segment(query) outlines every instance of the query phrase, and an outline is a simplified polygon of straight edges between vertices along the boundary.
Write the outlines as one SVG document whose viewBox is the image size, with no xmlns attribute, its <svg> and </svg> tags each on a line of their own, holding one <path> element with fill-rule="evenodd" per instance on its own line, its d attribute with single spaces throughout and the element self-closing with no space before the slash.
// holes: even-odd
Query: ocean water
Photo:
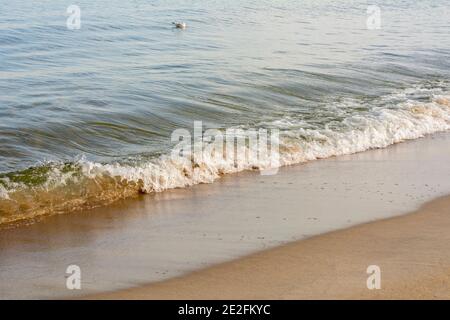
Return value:
<svg viewBox="0 0 450 320">
<path fill-rule="evenodd" d="M 274 128 L 280 130 L 280 166 L 383 147 L 450 128 L 450 4 L 448 0 L 403 1 L 383 0 L 375 2 L 380 10 L 380 29 L 367 28 L 369 1 L 324 0 L 314 1 L 249 1 L 169 1 L 102 1 L 0 1 L 0 224 L 105 205 L 118 199 L 201 183 L 210 183 L 224 174 L 264 167 L 257 159 L 245 159 L 241 162 L 206 159 L 196 164 L 174 161 L 168 157 L 173 147 L 170 133 L 179 128 L 192 129 L 194 121 L 202 121 L 204 127 L 222 130 L 229 128 Z M 81 29 L 67 29 L 67 8 L 75 3 L 81 10 Z M 188 27 L 184 30 L 172 28 L 172 21 L 185 21 Z"/>
</svg>

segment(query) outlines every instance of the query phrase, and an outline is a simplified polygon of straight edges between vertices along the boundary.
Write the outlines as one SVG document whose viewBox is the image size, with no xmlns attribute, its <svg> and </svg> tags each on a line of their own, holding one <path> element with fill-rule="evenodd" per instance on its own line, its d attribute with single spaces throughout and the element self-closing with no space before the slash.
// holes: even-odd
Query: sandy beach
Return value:
<svg viewBox="0 0 450 320">
<path fill-rule="evenodd" d="M 49 217 L 37 223 L 0 231 L 0 295 L 4 299 L 23 298 L 36 299 L 93 297 L 104 298 L 226 298 L 293 298 L 445 297 L 448 293 L 445 273 L 448 269 L 448 200 L 444 198 L 423 208 L 420 213 L 389 219 L 415 211 L 427 202 L 450 194 L 450 155 L 447 151 L 450 145 L 450 136 L 444 133 L 394 145 L 390 147 L 283 168 L 274 176 L 262 176 L 254 171 L 224 177 L 213 184 L 205 184 L 122 201 L 107 207 L 86 211 Z M 366 289 L 366 267 L 377 264 L 382 270 L 382 290 L 370 291 Z M 82 290 L 70 290 L 66 288 L 67 267 L 74 264 L 82 269 Z M 106 292 L 118 292 L 111 295 L 102 295 Z"/>
<path fill-rule="evenodd" d="M 448 0 L 428 2 L 383 0 L 376 4 L 365 1 L 213 1 L 80 1 L 73 4 L 54 1 L 33 2 L 21 0 L 11 2 L 0 19 L 0 263 L 0 300 L 156 299 L 450 299 L 450 38 L 448 34 Z"/>
<path fill-rule="evenodd" d="M 417 211 L 404 216 L 366 224 L 293 243 L 280 247 L 163 282 L 113 293 L 90 296 L 89 299 L 450 299 L 450 195 L 428 203 Z M 381 289 L 369 290 L 366 285 L 366 268 L 371 265 L 378 265 L 381 270 Z"/>
</svg>

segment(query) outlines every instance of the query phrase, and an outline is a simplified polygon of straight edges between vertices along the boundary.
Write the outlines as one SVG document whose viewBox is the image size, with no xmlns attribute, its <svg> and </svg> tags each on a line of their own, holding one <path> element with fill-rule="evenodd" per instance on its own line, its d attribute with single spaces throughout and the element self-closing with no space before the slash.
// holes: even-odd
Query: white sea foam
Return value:
<svg viewBox="0 0 450 320">
<path fill-rule="evenodd" d="M 382 108 L 375 110 L 363 115 L 355 115 L 347 118 L 343 121 L 344 127 L 339 131 L 328 129 L 317 130 L 309 129 L 299 129 L 289 130 L 288 125 L 289 121 L 276 120 L 278 124 L 282 123 L 285 130 L 280 142 L 280 165 L 289 165 L 328 157 L 354 153 L 376 148 L 382 148 L 405 140 L 414 139 L 433 133 L 450 129 L 450 109 L 448 96 L 435 96 L 432 102 L 425 103 L 405 102 L 396 109 Z M 157 192 L 172 188 L 177 188 L 189 186 L 201 183 L 211 183 L 221 175 L 256 168 L 264 169 L 268 167 L 267 159 L 261 163 L 257 157 L 251 158 L 242 157 L 237 164 L 233 160 L 218 159 L 205 152 L 202 160 L 193 167 L 187 159 L 177 161 L 167 156 L 162 156 L 158 160 L 138 165 L 103 164 L 86 161 L 80 162 L 85 176 L 92 178 L 102 175 L 120 178 L 123 182 L 133 182 L 141 185 L 141 192 Z M 243 153 L 247 150 L 241 149 L 237 153 Z M 299 124 L 291 123 L 293 127 Z"/>
<path fill-rule="evenodd" d="M 315 159 L 354 153 L 376 148 L 382 148 L 406 140 L 419 138 L 427 134 L 448 130 L 450 126 L 450 107 L 445 104 L 449 102 L 448 97 L 442 96 L 429 103 L 422 104 L 407 102 L 398 109 L 380 109 L 363 116 L 357 115 L 345 119 L 346 129 L 341 131 L 325 130 L 310 130 L 299 129 L 287 133 L 293 138 L 286 143 L 288 152 L 282 155 L 282 164 L 291 164 L 308 161 Z"/>
<path fill-rule="evenodd" d="M 9 199 L 9 196 L 8 191 L 4 186 L 0 184 L 0 199 Z"/>
<path fill-rule="evenodd" d="M 14 208 L 21 208 L 21 201 L 27 201 L 27 206 L 36 212 L 44 210 L 39 201 L 51 204 L 51 209 L 59 212 L 69 210 L 73 207 L 77 209 L 91 207 L 109 203 L 119 198 L 123 198 L 139 192 L 147 193 L 158 192 L 174 188 L 181 188 L 202 183 L 211 183 L 222 175 L 246 170 L 270 168 L 274 162 L 267 158 L 262 159 L 253 156 L 246 146 L 240 146 L 236 153 L 251 156 L 228 159 L 213 156 L 210 152 L 204 152 L 201 160 L 194 163 L 189 158 L 174 158 L 169 155 L 164 155 L 150 161 L 142 161 L 131 164 L 116 163 L 104 164 L 81 159 L 73 165 L 79 170 L 78 175 L 56 166 L 49 172 L 47 181 L 37 193 L 38 187 L 33 187 L 33 196 L 21 198 L 11 196 L 17 192 L 0 185 L 0 197 L 4 199 L 12 199 L 18 204 Z M 428 102 L 419 102 L 408 98 L 414 91 L 403 92 L 395 96 L 383 97 L 382 101 L 395 101 L 395 105 L 384 104 L 359 113 L 353 112 L 339 122 L 339 126 L 325 126 L 317 129 L 305 128 L 301 122 L 289 117 L 264 124 L 270 127 L 280 127 L 279 164 L 281 166 L 311 161 L 316 159 L 355 153 L 375 148 L 383 148 L 399 142 L 450 129 L 450 95 L 435 89 L 429 96 Z M 349 108 L 354 107 L 356 101 L 344 101 Z M 26 188 L 14 184 L 14 190 Z M 55 191 L 58 187 L 61 193 L 61 200 Z M 404 95 L 399 103 L 399 95 Z"/>
</svg>

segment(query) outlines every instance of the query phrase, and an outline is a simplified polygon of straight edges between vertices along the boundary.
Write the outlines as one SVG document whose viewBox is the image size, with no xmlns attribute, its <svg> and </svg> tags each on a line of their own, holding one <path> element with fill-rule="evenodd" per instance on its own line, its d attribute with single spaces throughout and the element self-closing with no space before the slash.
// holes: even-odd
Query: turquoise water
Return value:
<svg viewBox="0 0 450 320">
<path fill-rule="evenodd" d="M 171 149 L 170 134 L 176 128 L 192 128 L 194 121 L 203 121 L 205 128 L 245 128 L 276 127 L 283 131 L 283 165 L 324 157 L 367 150 L 450 128 L 449 96 L 450 72 L 449 2 L 444 0 L 422 1 L 376 1 L 381 10 L 381 29 L 369 30 L 366 25 L 368 1 L 88 1 L 0 1 L 0 176 L 0 223 L 43 214 L 68 211 L 100 205 L 141 192 L 150 192 L 212 181 L 221 174 L 235 171 L 215 163 L 208 163 L 202 174 L 181 175 L 180 165 L 168 164 L 163 157 Z M 66 9 L 73 3 L 81 8 L 81 29 L 68 30 Z M 188 26 L 186 30 L 173 29 L 172 21 L 185 21 Z M 254 167 L 256 163 L 246 163 L 242 168 Z"/>
</svg>

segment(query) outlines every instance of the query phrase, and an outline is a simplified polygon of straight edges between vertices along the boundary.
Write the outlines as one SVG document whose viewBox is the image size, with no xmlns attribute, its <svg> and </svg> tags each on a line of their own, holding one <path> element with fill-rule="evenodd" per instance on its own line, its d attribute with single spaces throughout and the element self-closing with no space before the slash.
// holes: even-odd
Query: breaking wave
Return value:
<svg viewBox="0 0 450 320">
<path fill-rule="evenodd" d="M 271 166 L 270 161 L 258 159 L 258 157 L 241 157 L 239 162 L 235 163 L 235 159 L 219 159 L 205 152 L 201 161 L 194 163 L 186 158 L 174 159 L 168 154 L 146 159 L 142 158 L 114 163 L 96 163 L 83 158 L 69 163 L 50 163 L 17 172 L 0 174 L 0 223 L 9 223 L 25 219 L 31 219 L 46 215 L 63 213 L 106 205 L 120 199 L 136 196 L 140 193 L 160 192 L 171 188 L 182 188 L 202 183 L 211 183 L 222 175 L 247 170 L 266 169 Z M 313 127 L 307 122 L 292 115 L 270 122 L 261 122 L 258 126 L 262 128 L 276 128 L 280 130 L 280 143 L 279 166 L 285 166 L 335 156 L 354 153 L 376 148 L 383 148 L 399 142 L 450 129 L 450 97 L 447 91 L 440 89 L 428 89 L 420 87 L 401 91 L 378 98 L 376 103 L 366 107 L 369 102 L 352 99 L 330 102 L 330 107 L 339 110 L 351 110 L 363 107 L 364 111 L 349 113 L 329 122 L 322 127 Z M 248 152 L 244 149 L 236 152 Z"/>
</svg>

